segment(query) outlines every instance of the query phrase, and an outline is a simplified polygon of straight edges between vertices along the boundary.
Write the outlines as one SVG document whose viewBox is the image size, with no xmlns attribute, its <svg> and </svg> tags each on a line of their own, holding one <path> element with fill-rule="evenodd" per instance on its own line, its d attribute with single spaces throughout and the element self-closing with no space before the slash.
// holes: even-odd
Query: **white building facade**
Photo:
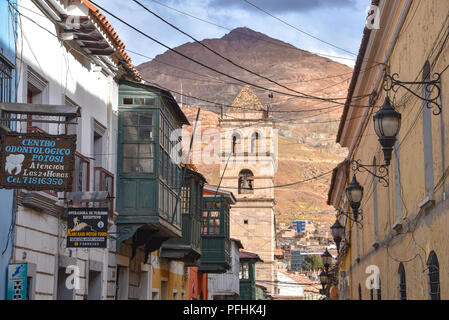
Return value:
<svg viewBox="0 0 449 320">
<path fill-rule="evenodd" d="M 208 300 L 220 300 L 224 298 L 237 297 L 239 296 L 240 292 L 239 274 L 240 270 L 240 261 L 239 250 L 243 248 L 242 244 L 239 240 L 235 239 L 231 239 L 231 261 L 232 265 L 230 269 L 225 273 L 221 274 L 208 274 Z"/>
<path fill-rule="evenodd" d="M 82 115 L 77 120 L 78 125 L 32 122 L 43 119 L 35 116 L 27 122 L 21 122 L 17 128 L 18 132 L 38 132 L 52 134 L 77 134 L 77 139 L 73 191 L 79 192 L 96 191 L 108 191 L 113 197 L 116 167 L 118 79 L 125 76 L 133 78 L 138 74 L 133 68 L 120 40 L 91 4 L 85 1 L 43 0 L 19 0 L 16 9 L 19 13 L 17 47 L 17 69 L 18 73 L 17 102 L 42 105 L 78 106 Z M 28 293 L 30 299 L 114 299 L 116 295 L 117 262 L 115 253 L 114 214 L 112 210 L 109 219 L 110 238 L 106 249 L 66 249 L 67 220 L 64 209 L 69 205 L 62 200 L 67 194 L 53 192 L 17 190 L 14 213 L 14 242 L 12 263 L 28 263 Z M 71 281 L 68 286 L 66 279 L 71 275 L 79 275 L 79 281 Z M 54 117 L 47 117 L 43 120 L 62 120 Z"/>
</svg>

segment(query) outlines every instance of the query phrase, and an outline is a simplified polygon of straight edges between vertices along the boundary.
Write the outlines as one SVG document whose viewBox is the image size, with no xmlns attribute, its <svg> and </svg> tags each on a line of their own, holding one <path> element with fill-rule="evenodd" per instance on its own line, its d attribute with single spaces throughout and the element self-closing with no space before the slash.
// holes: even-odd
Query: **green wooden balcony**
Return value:
<svg viewBox="0 0 449 320">
<path fill-rule="evenodd" d="M 174 130 L 180 129 L 184 124 L 189 124 L 185 116 L 170 93 L 154 87 L 128 81 L 120 81 L 119 93 L 118 138 L 116 204 L 118 214 L 117 225 L 117 250 L 122 241 L 132 238 L 133 250 L 143 244 L 148 252 L 159 249 L 161 244 L 171 238 L 181 238 L 181 231 L 182 219 L 180 206 L 176 206 L 176 201 L 180 202 L 181 167 L 177 162 L 179 155 L 171 152 L 179 141 L 171 141 L 170 137 Z"/>
<path fill-rule="evenodd" d="M 245 251 L 240 251 L 240 257 L 239 290 L 239 296 L 234 298 L 229 298 L 229 300 L 256 300 L 257 296 L 256 280 L 255 273 L 255 264 L 258 262 L 263 262 L 257 254 Z"/>
<path fill-rule="evenodd" d="M 201 174 L 187 168 L 186 173 L 184 186 L 182 189 L 181 205 L 182 219 L 182 237 L 170 239 L 163 244 L 161 248 L 161 257 L 184 261 L 184 266 L 198 266 L 201 253 L 201 219 L 203 191 L 203 187 L 205 182 L 205 178 Z"/>
<path fill-rule="evenodd" d="M 200 261 L 199 271 L 207 273 L 223 273 L 231 268 L 231 243 L 229 233 L 230 232 L 229 217 L 230 205 L 235 203 L 232 193 L 217 195 L 208 194 L 207 190 L 203 200 L 203 209 L 201 222 L 202 254 Z"/>
</svg>

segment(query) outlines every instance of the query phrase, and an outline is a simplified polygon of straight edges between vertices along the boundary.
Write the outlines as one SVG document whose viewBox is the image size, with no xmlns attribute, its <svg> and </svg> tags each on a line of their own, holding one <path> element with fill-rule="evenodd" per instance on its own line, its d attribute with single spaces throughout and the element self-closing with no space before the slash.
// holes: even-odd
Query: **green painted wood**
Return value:
<svg viewBox="0 0 449 320">
<path fill-rule="evenodd" d="M 202 238 L 202 255 L 200 261 L 200 270 L 206 270 L 210 273 L 217 272 L 223 272 L 230 268 L 231 264 L 231 244 L 229 236 L 229 205 L 223 196 L 218 196 L 216 197 L 211 197 L 203 198 L 204 205 L 203 207 L 202 228 L 201 226 Z M 219 212 L 219 228 L 214 227 L 217 220 L 214 215 Z M 209 214 L 205 218 L 205 213 Z"/>
<path fill-rule="evenodd" d="M 248 267 L 248 278 L 242 278 L 242 272 L 240 272 L 239 289 L 239 296 L 234 298 L 229 298 L 226 300 L 256 300 L 257 296 L 256 284 L 255 279 L 255 264 L 251 262 L 249 262 L 241 261 L 241 266 L 245 263 Z"/>
<path fill-rule="evenodd" d="M 152 87 L 126 81 L 120 84 L 119 91 L 118 144 L 116 190 L 117 190 L 116 199 L 119 216 L 118 223 L 151 223 L 158 229 L 162 230 L 174 228 L 176 235 L 181 236 L 181 214 L 177 212 L 172 224 L 171 219 L 177 196 L 176 181 L 179 181 L 180 167 L 173 163 L 168 155 L 171 145 L 167 144 L 166 134 L 171 130 L 175 130 L 181 128 L 180 121 L 172 110 L 169 110 L 164 102 L 159 89 Z M 165 134 L 165 141 L 163 129 L 167 127 Z M 162 226 L 161 218 L 165 221 Z"/>
</svg>

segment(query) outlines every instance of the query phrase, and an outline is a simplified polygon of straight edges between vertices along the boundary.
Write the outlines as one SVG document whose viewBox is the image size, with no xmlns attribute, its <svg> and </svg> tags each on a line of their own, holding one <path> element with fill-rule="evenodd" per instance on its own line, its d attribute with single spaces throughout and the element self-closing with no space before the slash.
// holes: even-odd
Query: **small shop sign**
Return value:
<svg viewBox="0 0 449 320">
<path fill-rule="evenodd" d="M 7 296 L 7 300 L 27 300 L 28 282 L 28 266 L 25 262 L 24 264 L 8 264 L 8 281 Z"/>
<path fill-rule="evenodd" d="M 107 232 L 109 208 L 74 208 L 68 208 L 68 213 L 67 244 L 67 248 L 107 248 Z"/>
<path fill-rule="evenodd" d="M 0 187 L 11 189 L 43 190 L 64 191 L 72 191 L 72 184 L 75 158 L 76 142 L 76 135 L 52 135 L 29 133 L 25 134 L 15 133 L 7 133 L 1 137 L 0 172 Z"/>
</svg>

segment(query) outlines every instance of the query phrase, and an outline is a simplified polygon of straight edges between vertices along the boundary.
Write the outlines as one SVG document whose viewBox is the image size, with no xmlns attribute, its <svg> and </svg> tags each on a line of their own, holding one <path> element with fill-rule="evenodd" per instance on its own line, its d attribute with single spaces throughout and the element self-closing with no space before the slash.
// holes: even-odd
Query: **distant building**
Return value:
<svg viewBox="0 0 449 320">
<path fill-rule="evenodd" d="M 304 233 L 306 229 L 306 221 L 304 220 L 296 220 L 298 221 L 293 221 L 292 225 L 294 229 L 295 229 L 297 233 Z"/>
<path fill-rule="evenodd" d="M 300 300 L 304 299 L 304 285 L 295 280 L 283 272 L 277 272 L 278 287 L 277 285 L 278 290 L 276 295 L 273 299 L 280 300 Z"/>
<path fill-rule="evenodd" d="M 302 250 L 291 250 L 290 255 L 290 269 L 293 270 L 300 270 L 305 259 L 307 255 L 320 255 L 323 253 L 321 252 L 305 252 Z"/>
</svg>

